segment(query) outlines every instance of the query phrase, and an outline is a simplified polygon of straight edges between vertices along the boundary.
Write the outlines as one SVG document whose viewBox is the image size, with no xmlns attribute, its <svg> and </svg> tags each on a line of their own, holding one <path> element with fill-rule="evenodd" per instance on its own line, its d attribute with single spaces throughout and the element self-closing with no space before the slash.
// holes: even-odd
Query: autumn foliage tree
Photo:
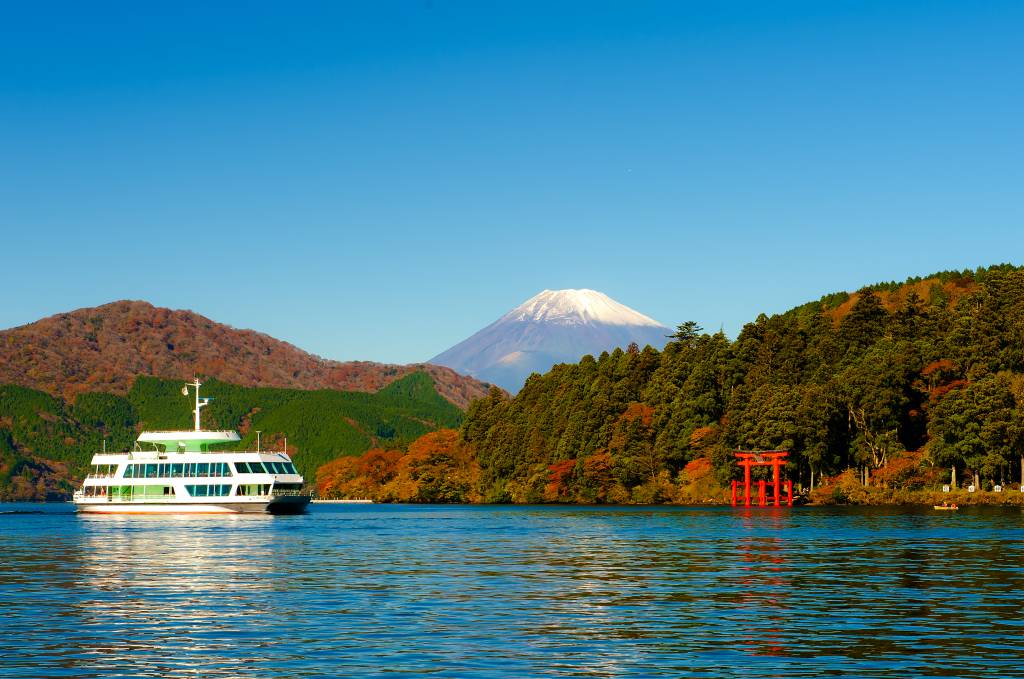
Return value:
<svg viewBox="0 0 1024 679">
<path fill-rule="evenodd" d="M 788 475 L 803 484 L 852 469 L 849 478 L 892 486 L 935 476 L 928 470 L 936 464 L 954 466 L 989 479 L 1021 478 L 1010 463 L 1021 447 L 1024 353 L 1024 269 L 1003 265 L 973 271 L 949 272 L 832 295 L 775 316 L 760 315 L 731 341 L 721 333 L 705 334 L 695 322 L 681 323 L 662 351 L 649 347 L 585 356 L 578 364 L 558 365 L 545 375 L 532 377 L 514 399 L 491 397 L 472 406 L 461 431 L 480 461 L 483 496 L 497 500 L 648 501 L 666 492 L 665 479 L 676 485 L 693 483 L 691 463 L 711 464 L 711 478 L 721 485 L 732 475 L 730 451 L 739 448 L 784 448 L 790 451 Z"/>
</svg>

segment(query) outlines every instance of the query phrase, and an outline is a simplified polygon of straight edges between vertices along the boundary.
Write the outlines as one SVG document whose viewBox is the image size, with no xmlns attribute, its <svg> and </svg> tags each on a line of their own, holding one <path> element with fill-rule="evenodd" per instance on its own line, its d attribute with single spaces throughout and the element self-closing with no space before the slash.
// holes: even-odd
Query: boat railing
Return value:
<svg viewBox="0 0 1024 679">
<path fill-rule="evenodd" d="M 171 434 L 180 436 L 183 433 L 191 434 L 196 433 L 202 433 L 202 434 L 209 433 L 221 434 L 228 433 L 238 433 L 234 430 L 215 430 L 204 429 L 198 432 L 192 430 L 169 430 L 147 431 L 142 433 L 154 435 L 167 435 Z"/>
<path fill-rule="evenodd" d="M 265 455 L 287 455 L 284 451 L 262 450 L 227 450 L 205 451 L 190 451 L 186 452 L 170 451 L 166 452 L 160 451 L 148 451 L 136 450 L 119 452 L 103 451 L 94 453 L 94 455 L 125 457 L 135 460 L 144 461 L 174 459 L 188 455 L 240 455 L 244 454 Z"/>
</svg>

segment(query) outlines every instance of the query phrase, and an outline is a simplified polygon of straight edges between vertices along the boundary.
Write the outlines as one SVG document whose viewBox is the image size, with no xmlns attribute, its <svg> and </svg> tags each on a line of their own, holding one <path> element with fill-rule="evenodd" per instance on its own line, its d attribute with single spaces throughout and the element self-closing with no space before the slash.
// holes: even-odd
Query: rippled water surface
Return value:
<svg viewBox="0 0 1024 679">
<path fill-rule="evenodd" d="M 0 677 L 325 677 L 397 673 L 446 676 L 635 676 L 708 677 L 913 676 L 1006 677 L 1024 673 L 1024 521 L 1019 510 L 965 509 L 958 513 L 889 508 L 752 510 L 669 508 L 314 506 L 306 516 L 156 517 L 78 516 L 66 505 L 0 505 Z"/>
</svg>

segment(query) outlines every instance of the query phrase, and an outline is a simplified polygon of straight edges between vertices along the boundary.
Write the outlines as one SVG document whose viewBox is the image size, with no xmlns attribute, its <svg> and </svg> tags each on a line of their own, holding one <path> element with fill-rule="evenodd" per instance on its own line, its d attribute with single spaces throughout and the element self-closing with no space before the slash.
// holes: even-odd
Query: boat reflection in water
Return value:
<svg viewBox="0 0 1024 679">
<path fill-rule="evenodd" d="M 87 514 L 79 517 L 87 533 L 78 556 L 70 613 L 80 634 L 94 640 L 92 647 L 96 657 L 80 664 L 81 676 L 102 656 L 102 664 L 111 667 L 135 667 L 134 676 L 244 676 L 253 663 L 234 651 L 241 638 L 259 638 L 266 647 L 281 643 L 279 609 L 280 581 L 289 575 L 277 568 L 276 547 L 262 540 L 247 540 L 246 536 L 266 528 L 257 524 L 281 520 L 268 515 L 206 516 L 202 515 L 142 516 Z"/>
<path fill-rule="evenodd" d="M 825 676 L 885 677 L 898 676 L 1006 677 L 1020 675 L 1020 591 L 1024 590 L 1024 529 L 1020 511 L 977 508 L 942 514 L 929 508 L 837 508 L 521 507 L 357 506 L 320 505 L 303 515 L 137 516 L 42 513 L 0 517 L 0 676 L 13 678 L 122 676 L 192 678 L 369 676 L 400 672 L 414 676 L 583 676 L 807 678 Z"/>
</svg>

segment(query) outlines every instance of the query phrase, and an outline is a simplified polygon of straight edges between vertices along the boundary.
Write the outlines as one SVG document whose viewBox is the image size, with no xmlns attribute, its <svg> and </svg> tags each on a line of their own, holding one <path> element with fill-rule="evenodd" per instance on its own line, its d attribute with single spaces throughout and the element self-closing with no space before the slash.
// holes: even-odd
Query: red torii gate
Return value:
<svg viewBox="0 0 1024 679">
<path fill-rule="evenodd" d="M 744 470 L 744 481 L 732 480 L 732 506 L 737 506 L 739 498 L 737 494 L 738 490 L 742 489 L 742 498 L 746 507 L 751 506 L 751 468 L 757 466 L 773 466 L 773 481 L 769 482 L 762 480 L 758 481 L 758 499 L 761 506 L 769 505 L 766 489 L 767 484 L 773 487 L 773 506 L 780 506 L 783 498 L 790 507 L 793 503 L 792 481 L 788 479 L 785 482 L 786 494 L 784 498 L 781 493 L 780 469 L 788 455 L 788 451 L 734 451 L 737 462 Z"/>
</svg>

